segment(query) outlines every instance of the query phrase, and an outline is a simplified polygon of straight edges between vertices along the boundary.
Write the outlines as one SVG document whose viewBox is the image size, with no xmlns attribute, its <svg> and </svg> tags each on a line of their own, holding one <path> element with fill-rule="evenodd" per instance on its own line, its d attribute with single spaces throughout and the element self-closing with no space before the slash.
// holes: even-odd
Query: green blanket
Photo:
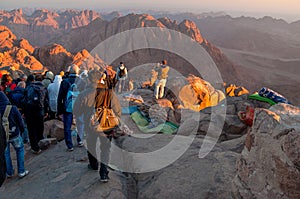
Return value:
<svg viewBox="0 0 300 199">
<path fill-rule="evenodd" d="M 275 105 L 276 103 L 272 100 L 268 98 L 260 96 L 259 94 L 251 94 L 253 95 L 249 95 L 249 99 L 253 99 L 269 103 L 271 105 Z"/>
<path fill-rule="evenodd" d="M 149 123 L 147 119 L 143 117 L 139 111 L 137 111 L 133 113 L 132 112 L 131 117 L 133 120 L 137 125 L 139 129 L 145 133 L 162 132 L 160 133 L 168 134 L 172 134 L 176 132 L 178 128 L 179 127 L 175 124 L 171 122 L 166 122 L 163 124 L 161 124 L 156 127 L 152 128 L 148 128 L 148 125 Z"/>
</svg>

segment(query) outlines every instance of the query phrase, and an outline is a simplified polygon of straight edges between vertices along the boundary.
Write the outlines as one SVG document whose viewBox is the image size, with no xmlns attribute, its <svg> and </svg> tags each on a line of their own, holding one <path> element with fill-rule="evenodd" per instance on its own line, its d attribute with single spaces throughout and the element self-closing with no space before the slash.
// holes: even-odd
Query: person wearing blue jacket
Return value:
<svg viewBox="0 0 300 199">
<path fill-rule="evenodd" d="M 72 137 L 72 131 L 71 129 L 73 121 L 73 113 L 68 112 L 66 103 L 67 101 L 67 96 L 68 92 L 70 89 L 71 85 L 75 83 L 76 85 L 76 81 L 78 77 L 79 69 L 77 65 L 74 64 L 70 66 L 69 74 L 68 78 L 64 79 L 61 83 L 59 89 L 59 91 L 57 101 L 57 113 L 58 117 L 63 116 L 64 130 L 64 137 L 67 148 L 67 152 L 68 150 L 70 152 L 74 150 L 73 146 Z"/>
<path fill-rule="evenodd" d="M 28 175 L 29 171 L 25 169 L 24 164 L 24 146 L 22 138 L 19 133 L 24 131 L 24 123 L 21 115 L 17 107 L 13 105 L 10 112 L 8 117 L 9 125 L 9 133 L 10 133 L 5 151 L 6 169 L 6 173 L 7 177 L 13 177 L 14 173 L 14 170 L 10 154 L 10 144 L 13 146 L 16 152 L 17 160 L 18 171 L 18 175 L 21 179 L 27 175 Z M 7 96 L 1 91 L 0 94 L 0 114 L 3 116 L 4 113 L 7 105 L 10 105 L 10 102 Z"/>
<path fill-rule="evenodd" d="M 12 105 L 16 105 L 22 116 L 23 113 L 24 115 L 22 100 L 24 98 L 25 94 L 25 89 L 26 85 L 25 81 L 19 81 L 16 88 L 8 94 L 9 101 L 10 101 Z M 21 133 L 23 140 L 24 144 L 27 144 L 29 142 L 28 131 L 25 122 L 25 131 Z"/>
</svg>

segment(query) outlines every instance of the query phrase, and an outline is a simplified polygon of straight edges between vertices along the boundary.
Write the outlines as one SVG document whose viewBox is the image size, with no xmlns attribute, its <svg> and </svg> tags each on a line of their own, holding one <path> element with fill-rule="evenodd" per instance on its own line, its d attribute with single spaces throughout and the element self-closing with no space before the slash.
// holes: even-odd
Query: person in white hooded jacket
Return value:
<svg viewBox="0 0 300 199">
<path fill-rule="evenodd" d="M 49 119 L 53 119 L 56 118 L 57 108 L 57 101 L 60 85 L 62 81 L 62 77 L 60 75 L 56 75 L 54 80 L 53 83 L 49 84 L 49 86 L 47 87 L 49 99 L 49 104 L 50 110 Z"/>
</svg>

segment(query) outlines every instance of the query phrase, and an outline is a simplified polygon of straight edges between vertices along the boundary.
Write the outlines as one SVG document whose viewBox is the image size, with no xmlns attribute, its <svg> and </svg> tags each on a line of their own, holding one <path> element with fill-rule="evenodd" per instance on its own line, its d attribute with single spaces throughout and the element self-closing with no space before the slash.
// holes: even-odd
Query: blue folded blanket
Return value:
<svg viewBox="0 0 300 199">
<path fill-rule="evenodd" d="M 136 106 L 130 106 L 126 107 L 122 107 L 122 114 L 131 114 L 137 111 L 138 109 L 138 107 Z"/>
<path fill-rule="evenodd" d="M 259 94 L 260 96 L 268 98 L 272 100 L 276 103 L 282 103 L 291 104 L 285 97 L 278 93 L 268 88 L 264 87 L 259 91 Z"/>
</svg>

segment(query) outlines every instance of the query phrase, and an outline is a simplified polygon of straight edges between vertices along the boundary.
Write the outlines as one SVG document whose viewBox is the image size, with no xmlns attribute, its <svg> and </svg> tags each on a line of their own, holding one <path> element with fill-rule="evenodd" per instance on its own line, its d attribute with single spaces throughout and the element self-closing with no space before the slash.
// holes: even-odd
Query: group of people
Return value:
<svg viewBox="0 0 300 199">
<path fill-rule="evenodd" d="M 27 78 L 27 75 L 23 74 L 18 78 L 14 80 L 12 78 L 8 73 L 1 76 L 0 101 L 0 111 L 2 123 L 4 127 L 3 121 L 7 121 L 8 128 L 5 129 L 6 139 L 5 157 L 6 167 L 6 175 L 8 178 L 13 177 L 15 172 L 13 166 L 10 153 L 10 144 L 15 148 L 18 168 L 18 176 L 22 178 L 28 175 L 29 171 L 25 169 L 24 162 L 24 144 L 30 142 L 31 152 L 38 155 L 41 151 L 39 145 L 39 141 L 43 139 L 44 123 L 45 118 L 48 117 L 49 109 L 49 99 L 46 87 L 52 85 L 53 76 L 53 72 L 49 71 L 44 76 L 40 74 L 36 75 L 30 74 Z"/>
<path fill-rule="evenodd" d="M 70 66 L 65 74 L 61 73 L 55 76 L 51 71 L 47 71 L 44 75 L 40 74 L 27 76 L 23 74 L 18 79 L 14 80 L 7 74 L 2 76 L 1 80 L 0 103 L 0 114 L 3 116 L 9 104 L 13 105 L 8 116 L 9 123 L 9 132 L 7 138 L 7 145 L 5 150 L 6 170 L 6 176 L 10 177 L 14 176 L 14 170 L 10 155 L 10 144 L 14 147 L 17 156 L 18 174 L 20 178 L 25 176 L 30 172 L 24 168 L 24 143 L 30 143 L 32 153 L 39 154 L 42 152 L 39 145 L 39 141 L 43 139 L 44 125 L 44 121 L 48 119 L 62 119 L 64 126 L 64 133 L 65 143 L 69 152 L 74 151 L 74 145 L 72 141 L 72 127 L 73 119 L 76 118 L 77 140 L 78 146 L 83 147 L 84 131 L 86 135 L 87 150 L 89 162 L 88 167 L 94 170 L 98 170 L 100 165 L 100 179 L 103 183 L 108 181 L 108 171 L 107 166 L 109 159 L 110 145 L 115 129 L 105 133 L 105 136 L 97 134 L 88 124 L 92 113 L 97 107 L 104 106 L 105 96 L 109 96 L 109 105 L 119 119 L 121 115 L 121 106 L 116 95 L 115 90 L 119 93 L 123 91 L 128 77 L 127 67 L 121 62 L 115 73 L 111 66 L 106 67 L 104 71 L 94 69 L 89 71 L 85 70 L 79 74 L 79 67 L 74 64 Z M 156 82 L 154 94 L 157 99 L 163 97 L 169 69 L 165 60 L 156 68 L 158 74 L 158 78 Z M 96 154 L 97 148 L 97 137 L 100 140 L 101 160 L 99 161 Z M 71 96 L 71 105 L 69 105 L 70 101 Z"/>
</svg>

